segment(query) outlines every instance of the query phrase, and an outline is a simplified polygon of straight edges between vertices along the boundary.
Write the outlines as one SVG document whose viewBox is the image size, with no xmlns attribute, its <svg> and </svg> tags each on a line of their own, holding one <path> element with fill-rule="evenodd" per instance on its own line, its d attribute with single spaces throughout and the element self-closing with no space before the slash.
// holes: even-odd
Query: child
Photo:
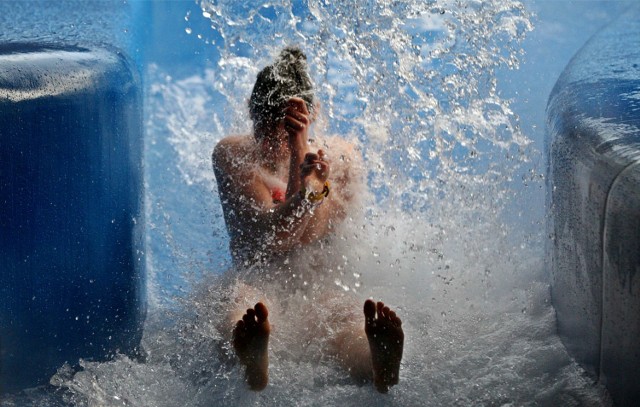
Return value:
<svg viewBox="0 0 640 407">
<path fill-rule="evenodd" d="M 227 136 L 216 145 L 212 157 L 226 224 L 230 237 L 230 249 L 236 267 L 255 270 L 254 280 L 288 282 L 293 276 L 279 271 L 279 265 L 288 264 L 289 255 L 329 235 L 346 216 L 347 205 L 353 196 L 352 188 L 351 163 L 360 158 L 353 146 L 342 140 L 335 140 L 327 149 L 310 150 L 308 131 L 316 115 L 314 95 L 305 55 L 298 47 L 284 48 L 277 59 L 258 74 L 249 103 L 250 117 L 253 122 L 253 135 Z M 400 318 L 381 302 L 367 300 L 364 305 L 364 326 L 350 319 L 341 322 L 328 350 L 354 377 L 372 379 L 378 392 L 387 392 L 390 386 L 397 384 L 404 337 Z M 232 333 L 232 343 L 240 362 L 245 366 L 247 382 L 252 390 L 262 390 L 268 383 L 268 341 L 271 329 L 265 300 L 246 310 L 234 310 L 236 314 L 245 312 L 241 318 L 232 319 L 236 326 L 227 330 Z M 244 285 L 245 292 L 256 290 L 249 285 Z M 330 161 L 328 153 L 341 160 Z"/>
</svg>

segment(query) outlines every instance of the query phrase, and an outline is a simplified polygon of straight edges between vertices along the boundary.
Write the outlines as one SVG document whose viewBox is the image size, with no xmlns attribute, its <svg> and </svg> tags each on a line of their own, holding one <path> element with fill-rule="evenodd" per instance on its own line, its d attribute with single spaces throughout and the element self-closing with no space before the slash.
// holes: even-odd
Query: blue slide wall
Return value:
<svg viewBox="0 0 640 407">
<path fill-rule="evenodd" d="M 63 363 L 77 364 L 79 358 L 106 359 L 117 351 L 137 356 L 146 308 L 145 296 L 142 119 L 141 89 L 139 76 L 127 57 L 115 49 L 41 42 L 0 42 L 0 260 L 0 390 L 9 392 L 45 383 Z"/>
<path fill-rule="evenodd" d="M 552 277 L 552 298 L 557 314 L 559 334 L 572 355 L 607 386 L 617 405 L 638 405 L 640 401 L 640 6 L 635 6 L 591 39 L 574 57 L 557 82 L 548 102 L 547 115 L 549 170 L 548 200 L 550 240 L 548 250 L 548 264 Z"/>
</svg>

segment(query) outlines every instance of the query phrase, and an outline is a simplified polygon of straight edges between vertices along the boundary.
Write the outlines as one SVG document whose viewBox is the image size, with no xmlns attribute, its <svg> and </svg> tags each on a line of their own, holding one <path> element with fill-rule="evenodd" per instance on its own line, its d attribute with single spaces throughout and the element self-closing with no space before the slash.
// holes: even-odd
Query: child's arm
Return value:
<svg viewBox="0 0 640 407">
<path fill-rule="evenodd" d="M 229 231 L 233 238 L 242 239 L 243 244 L 259 247 L 263 250 L 282 252 L 288 251 L 301 242 L 300 238 L 310 218 L 309 206 L 298 193 L 292 194 L 282 203 L 274 204 L 270 191 L 257 177 L 250 163 L 237 163 L 239 150 L 234 143 L 223 140 L 215 148 L 212 156 L 213 166 L 218 184 L 219 192 Z"/>
</svg>

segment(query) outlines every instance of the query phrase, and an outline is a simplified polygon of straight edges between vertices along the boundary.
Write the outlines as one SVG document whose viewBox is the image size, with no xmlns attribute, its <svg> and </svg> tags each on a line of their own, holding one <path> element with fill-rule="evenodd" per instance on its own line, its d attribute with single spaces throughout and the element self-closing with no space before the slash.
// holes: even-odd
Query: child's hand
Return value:
<svg viewBox="0 0 640 407">
<path fill-rule="evenodd" d="M 289 138 L 288 137 L 289 146 L 292 152 L 299 151 L 297 152 L 308 151 L 308 129 L 311 123 L 310 116 L 306 103 L 302 98 L 294 97 L 287 101 L 284 111 L 284 126 Z"/>
<path fill-rule="evenodd" d="M 318 150 L 317 154 L 311 153 L 307 153 L 301 166 L 301 176 L 303 185 L 307 185 L 311 182 L 321 185 L 328 179 L 330 171 L 330 165 L 325 159 L 325 154 L 323 150 Z"/>
</svg>

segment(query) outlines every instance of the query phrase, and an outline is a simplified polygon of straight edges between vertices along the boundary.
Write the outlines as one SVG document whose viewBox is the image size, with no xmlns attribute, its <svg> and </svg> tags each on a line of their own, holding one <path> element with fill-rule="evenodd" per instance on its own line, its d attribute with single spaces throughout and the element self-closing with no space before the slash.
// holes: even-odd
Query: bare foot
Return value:
<svg viewBox="0 0 640 407">
<path fill-rule="evenodd" d="M 265 305 L 260 302 L 252 309 L 247 309 L 246 314 L 237 323 L 233 331 L 233 345 L 240 361 L 246 368 L 245 375 L 247 382 L 252 390 L 258 391 L 264 389 L 268 382 L 268 342 L 270 331 L 270 325 L 268 319 L 268 311 Z"/>
<path fill-rule="evenodd" d="M 389 388 L 398 383 L 400 364 L 402 358 L 404 337 L 400 318 L 391 310 L 381 302 L 374 303 L 372 300 L 367 300 L 364 305 L 365 323 L 365 330 L 369 344 L 371 355 L 374 380 L 374 384 L 377 390 L 382 393 L 388 392 Z"/>
</svg>

